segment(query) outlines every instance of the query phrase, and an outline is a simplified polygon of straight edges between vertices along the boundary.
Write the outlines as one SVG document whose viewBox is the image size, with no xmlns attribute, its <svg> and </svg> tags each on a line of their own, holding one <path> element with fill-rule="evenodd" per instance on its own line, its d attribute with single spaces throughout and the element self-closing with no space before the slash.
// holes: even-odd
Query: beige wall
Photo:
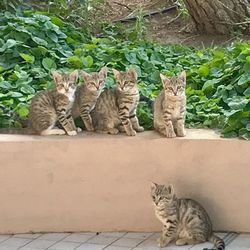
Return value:
<svg viewBox="0 0 250 250">
<path fill-rule="evenodd" d="M 179 196 L 186 196 L 196 199 L 206 207 L 214 223 L 214 227 L 219 230 L 232 230 L 250 232 L 250 151 L 250 142 L 232 139 L 224 140 L 219 138 L 211 132 L 200 130 L 194 131 L 190 130 L 186 139 L 166 139 L 153 132 L 146 132 L 132 138 L 124 135 L 118 136 L 108 136 L 85 133 L 76 137 L 39 137 L 0 135 L 0 142 L 0 233 L 54 231 L 111 231 L 115 230 L 144 231 L 159 231 L 161 227 L 154 214 L 150 196 L 150 181 L 162 183 L 173 183 Z"/>
</svg>

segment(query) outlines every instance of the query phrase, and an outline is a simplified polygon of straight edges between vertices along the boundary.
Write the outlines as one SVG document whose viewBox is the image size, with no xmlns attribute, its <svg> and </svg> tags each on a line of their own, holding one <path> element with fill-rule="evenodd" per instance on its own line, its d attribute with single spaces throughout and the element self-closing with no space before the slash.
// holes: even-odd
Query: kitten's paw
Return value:
<svg viewBox="0 0 250 250">
<path fill-rule="evenodd" d="M 57 129 L 56 132 L 57 135 L 65 135 L 67 133 L 62 129 Z"/>
<path fill-rule="evenodd" d="M 129 136 L 135 136 L 136 135 L 136 131 L 134 130 L 130 130 L 132 131 L 128 131 L 127 134 Z"/>
<path fill-rule="evenodd" d="M 109 129 L 108 133 L 114 135 L 118 134 L 119 132 L 119 130 L 115 128 L 111 128 L 113 129 Z"/>
<path fill-rule="evenodd" d="M 157 239 L 157 243 L 158 247 L 162 248 L 165 247 L 166 247 L 167 243 L 164 239 L 163 240 L 161 236 L 160 238 Z"/>
<path fill-rule="evenodd" d="M 77 132 L 81 132 L 83 130 L 79 127 L 76 128 Z"/>
<path fill-rule="evenodd" d="M 139 132 L 143 132 L 144 130 L 145 129 L 141 126 L 140 125 L 137 129 L 136 127 L 136 131 Z"/>
<path fill-rule="evenodd" d="M 175 138 L 176 136 L 175 132 L 173 131 L 166 130 L 165 136 L 168 138 Z"/>
<path fill-rule="evenodd" d="M 184 239 L 179 239 L 174 243 L 178 246 L 182 246 L 187 244 L 186 240 Z"/>
<path fill-rule="evenodd" d="M 118 128 L 119 132 L 123 132 L 122 133 L 126 132 L 124 126 L 123 125 L 119 125 Z"/>
<path fill-rule="evenodd" d="M 86 125 L 86 130 L 89 131 L 94 131 L 94 127 L 91 125 L 87 126 Z"/>
<path fill-rule="evenodd" d="M 48 129 L 41 132 L 40 134 L 44 136 L 49 135 L 64 135 L 66 132 L 62 129 L 55 128 L 53 129 Z"/>
<path fill-rule="evenodd" d="M 74 136 L 77 135 L 77 132 L 75 131 L 69 131 L 66 133 L 70 136 Z"/>
<path fill-rule="evenodd" d="M 186 135 L 186 130 L 184 129 L 182 130 L 177 131 L 177 135 L 180 137 L 185 137 Z"/>
</svg>

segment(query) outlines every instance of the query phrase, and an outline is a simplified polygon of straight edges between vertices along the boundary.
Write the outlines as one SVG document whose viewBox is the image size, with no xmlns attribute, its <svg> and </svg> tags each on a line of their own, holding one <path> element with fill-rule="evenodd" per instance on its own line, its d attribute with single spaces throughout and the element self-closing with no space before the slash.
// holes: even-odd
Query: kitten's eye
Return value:
<svg viewBox="0 0 250 250">
<path fill-rule="evenodd" d="M 157 198 L 154 196 L 152 196 L 152 199 L 155 200 Z"/>
<path fill-rule="evenodd" d="M 166 201 L 170 201 L 171 199 L 171 197 L 167 196 L 165 198 Z"/>
</svg>

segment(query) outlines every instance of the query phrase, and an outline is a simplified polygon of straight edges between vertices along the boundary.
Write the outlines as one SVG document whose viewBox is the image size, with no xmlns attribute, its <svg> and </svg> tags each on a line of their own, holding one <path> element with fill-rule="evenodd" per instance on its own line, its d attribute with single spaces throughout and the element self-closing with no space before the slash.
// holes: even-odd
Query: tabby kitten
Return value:
<svg viewBox="0 0 250 250">
<path fill-rule="evenodd" d="M 178 76 L 168 77 L 160 73 L 161 80 L 163 85 L 163 89 L 157 97 L 154 103 L 154 128 L 159 132 L 168 138 L 172 138 L 177 136 L 182 137 L 186 135 L 185 127 L 184 126 L 185 122 L 186 98 L 185 90 L 186 82 L 186 74 L 184 70 Z"/>
<path fill-rule="evenodd" d="M 79 71 L 82 76 L 84 83 L 81 85 L 77 87 L 76 94 L 75 102 L 73 106 L 72 113 L 73 117 L 75 118 L 81 116 L 83 122 L 85 126 L 88 131 L 92 131 L 94 130 L 90 113 L 94 108 L 97 100 L 101 93 L 103 89 L 108 70 L 107 67 L 103 67 L 99 72 L 96 72 L 88 73 L 84 71 Z"/>
<path fill-rule="evenodd" d="M 191 199 L 178 199 L 175 193 L 172 185 L 168 186 L 151 183 L 151 193 L 153 201 L 155 208 L 155 213 L 158 219 L 162 222 L 163 226 L 161 237 L 157 240 L 159 247 L 164 247 L 168 245 L 171 241 L 175 241 L 176 245 L 194 244 L 198 244 L 207 241 L 213 242 L 216 248 L 214 250 L 225 250 L 225 244 L 223 240 L 213 234 L 211 221 L 207 213 L 203 207 L 197 202 Z"/>
<path fill-rule="evenodd" d="M 41 135 L 61 135 L 66 133 L 72 136 L 77 134 L 73 119 L 71 115 L 71 111 L 72 107 L 75 97 L 76 84 L 78 77 L 78 71 L 76 70 L 69 74 L 65 74 L 63 75 L 57 72 L 52 73 L 56 86 L 55 88 L 44 90 L 39 93 L 32 99 L 30 107 L 29 116 L 29 128 L 34 132 Z M 55 126 L 58 121 L 59 124 L 63 129 L 56 128 Z"/>
<path fill-rule="evenodd" d="M 130 68 L 127 72 L 124 72 L 113 69 L 113 71 L 116 81 L 116 87 L 114 88 L 108 89 L 103 92 L 102 93 L 97 101 L 95 108 L 91 114 L 93 120 L 93 124 L 96 131 L 102 133 L 118 134 L 120 130 L 120 132 L 125 132 L 129 136 L 136 136 L 136 131 L 141 133 L 145 129 L 139 125 L 138 119 L 136 115 L 136 109 L 138 104 L 139 98 L 139 93 L 137 85 L 137 76 L 136 72 L 134 68 Z"/>
</svg>

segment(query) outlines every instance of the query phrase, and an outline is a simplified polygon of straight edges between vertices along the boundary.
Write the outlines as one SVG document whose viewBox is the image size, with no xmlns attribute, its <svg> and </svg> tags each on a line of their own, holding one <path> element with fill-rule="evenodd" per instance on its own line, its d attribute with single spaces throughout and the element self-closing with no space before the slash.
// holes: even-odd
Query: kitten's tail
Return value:
<svg viewBox="0 0 250 250">
<path fill-rule="evenodd" d="M 212 249 L 217 250 L 224 250 L 225 248 L 225 241 L 224 243 L 223 239 L 220 238 L 214 234 L 212 234 L 209 239 L 209 241 L 213 243 L 215 248 Z M 209 249 L 205 249 L 203 250 L 207 250 Z"/>
</svg>

